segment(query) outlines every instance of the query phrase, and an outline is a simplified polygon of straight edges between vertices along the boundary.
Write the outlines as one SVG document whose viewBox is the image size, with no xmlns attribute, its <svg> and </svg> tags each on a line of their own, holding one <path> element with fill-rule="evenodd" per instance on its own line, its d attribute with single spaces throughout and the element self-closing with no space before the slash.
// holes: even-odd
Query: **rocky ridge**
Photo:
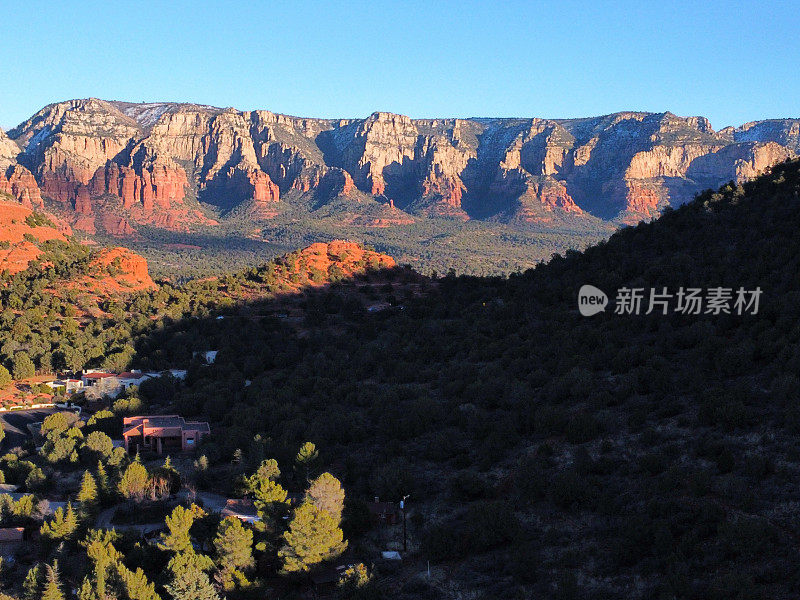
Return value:
<svg viewBox="0 0 800 600">
<path fill-rule="evenodd" d="M 63 224 L 59 224 L 49 216 L 37 222 L 32 221 L 33 212 L 27 207 L 21 204 L 12 196 L 0 191 L 0 271 L 6 271 L 12 275 L 26 269 L 30 262 L 38 258 L 42 254 L 37 244 L 51 240 L 66 241 L 67 237 L 71 232 L 70 228 Z"/>
<path fill-rule="evenodd" d="M 753 177 L 800 151 L 800 119 L 787 119 L 756 122 L 715 132 L 704 117 L 679 117 L 670 113 L 626 112 L 586 119 L 419 119 L 379 111 L 364 119 L 316 119 L 197 105 L 165 103 L 136 104 L 88 99 L 51 104 L 0 138 L 0 188 L 27 206 L 41 206 L 45 197 L 65 209 L 75 227 L 90 232 L 98 227 L 118 235 L 132 235 L 138 223 L 179 231 L 216 223 L 200 202 L 216 207 L 221 215 L 233 209 L 244 210 L 255 220 L 273 218 L 295 199 L 311 195 L 318 206 L 340 197 L 362 205 L 364 216 L 352 216 L 352 222 L 368 227 L 400 225 L 418 218 L 487 219 L 518 224 L 600 219 L 628 223 L 655 218 L 664 207 L 682 204 L 703 189 Z M 375 218 L 375 203 L 389 209 Z"/>
<path fill-rule="evenodd" d="M 32 210 L 19 202 L 10 194 L 0 191 L 0 271 L 13 275 L 27 269 L 34 260 L 46 261 L 41 247 L 49 241 L 68 242 L 73 233 L 72 228 L 52 214 Z M 153 288 L 155 284 L 150 276 L 146 259 L 126 247 L 101 248 L 94 252 L 89 269 L 89 274 L 78 281 L 65 282 L 66 286 L 104 296 Z"/>
</svg>

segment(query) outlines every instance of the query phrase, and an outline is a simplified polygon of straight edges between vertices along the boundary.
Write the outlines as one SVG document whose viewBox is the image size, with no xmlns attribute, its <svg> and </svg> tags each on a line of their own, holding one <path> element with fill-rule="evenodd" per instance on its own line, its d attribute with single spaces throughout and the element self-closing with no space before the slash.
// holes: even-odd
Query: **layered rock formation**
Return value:
<svg viewBox="0 0 800 600">
<path fill-rule="evenodd" d="M 4 131 L 0 128 L 0 192 L 13 196 L 19 202 L 29 208 L 42 206 L 43 202 L 38 185 L 32 173 L 16 161 L 20 151 L 19 146 L 9 138 Z"/>
<path fill-rule="evenodd" d="M 599 219 L 631 222 L 654 217 L 665 207 L 685 202 L 701 189 L 750 178 L 800 151 L 800 119 L 763 121 L 715 132 L 706 118 L 630 112 L 585 119 L 414 119 L 380 111 L 364 119 L 337 120 L 297 118 L 264 111 L 241 111 L 188 104 L 136 104 L 88 99 L 49 105 L 0 140 L 0 188 L 27 205 L 40 205 L 42 195 L 73 212 L 75 225 L 86 230 L 107 226 L 120 235 L 131 234 L 139 222 L 177 230 L 213 224 L 197 201 L 216 208 L 222 214 L 243 206 L 254 219 L 271 219 L 298 199 L 311 195 L 317 208 L 339 197 L 364 206 L 362 216 L 352 213 L 347 219 L 369 226 L 406 223 L 425 216 L 458 219 L 487 219 L 525 224 Z M 386 206 L 378 219 L 374 206 Z"/>
</svg>

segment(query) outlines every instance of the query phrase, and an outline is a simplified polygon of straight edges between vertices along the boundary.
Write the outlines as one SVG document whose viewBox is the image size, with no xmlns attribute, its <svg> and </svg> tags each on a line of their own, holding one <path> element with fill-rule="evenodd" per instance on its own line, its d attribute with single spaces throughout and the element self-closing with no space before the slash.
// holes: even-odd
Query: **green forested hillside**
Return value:
<svg viewBox="0 0 800 600">
<path fill-rule="evenodd" d="M 100 365 L 109 357 L 141 369 L 188 367 L 187 385 L 143 385 L 136 399 L 125 399 L 103 418 L 113 420 L 130 410 L 175 413 L 210 421 L 213 435 L 198 448 L 194 470 L 184 474 L 198 490 L 231 496 L 242 493 L 242 475 L 254 473 L 270 458 L 289 466 L 304 441 L 315 442 L 321 463 L 347 490 L 343 525 L 354 560 L 371 564 L 377 546 L 364 538 L 364 503 L 376 496 L 393 502 L 409 494 L 409 551 L 399 572 L 375 567 L 376 578 L 359 594 L 390 598 L 794 598 L 800 594 L 798 500 L 800 401 L 800 162 L 793 161 L 744 186 L 727 185 L 649 223 L 622 230 L 605 243 L 507 278 L 456 277 L 426 278 L 404 268 L 359 271 L 355 276 L 304 270 L 301 253 L 233 275 L 140 293 L 105 307 L 103 317 L 78 321 L 79 339 L 95 348 L 86 358 Z M 758 314 L 614 314 L 613 307 L 590 318 L 579 315 L 576 296 L 581 285 L 594 284 L 612 297 L 618 288 L 761 288 Z M 273 546 L 255 546 L 257 594 L 290 594 L 304 589 L 279 575 Z M 161 593 L 165 556 L 129 541 L 126 568 L 142 567 Z M 8 321 L 5 333 L 28 345 L 44 328 L 12 332 Z M 288 472 L 279 479 L 291 491 L 301 491 L 304 478 Z M 29 273 L 10 282 L 20 290 L 38 279 Z M 74 559 L 84 548 L 74 540 L 61 550 Z M 71 562 L 70 581 L 81 582 L 83 565 Z M 209 350 L 219 351 L 211 366 L 195 356 Z M 109 465 L 112 479 L 121 477 L 123 462 Z M 4 457 L 0 467 L 25 482 Z M 269 540 L 284 534 L 279 519 Z M 48 562 L 60 554 L 42 548 Z"/>
<path fill-rule="evenodd" d="M 485 597 L 660 598 L 789 598 L 800 594 L 795 483 L 800 465 L 795 439 L 800 430 L 800 324 L 800 211 L 800 163 L 784 164 L 752 183 L 711 192 L 649 224 L 623 230 L 607 242 L 510 278 L 448 277 L 422 284 L 422 293 L 403 295 L 403 285 L 385 288 L 393 308 L 371 314 L 346 300 L 354 285 L 345 283 L 299 297 L 302 320 L 235 318 L 181 321 L 139 342 L 137 359 L 154 366 L 186 362 L 193 347 L 220 350 L 215 365 L 192 368 L 189 386 L 174 397 L 174 407 L 188 415 L 204 415 L 226 430 L 204 450 L 217 459 L 251 447 L 254 434 L 269 441 L 269 455 L 286 456 L 302 439 L 311 439 L 326 451 L 349 490 L 362 497 L 412 495 L 416 516 L 413 531 L 419 559 L 443 565 L 456 585 Z M 611 293 L 622 287 L 761 287 L 763 294 L 757 315 L 616 315 L 611 311 L 586 319 L 577 313 L 577 290 L 587 282 Z M 398 596 L 417 597 L 412 585 Z"/>
</svg>

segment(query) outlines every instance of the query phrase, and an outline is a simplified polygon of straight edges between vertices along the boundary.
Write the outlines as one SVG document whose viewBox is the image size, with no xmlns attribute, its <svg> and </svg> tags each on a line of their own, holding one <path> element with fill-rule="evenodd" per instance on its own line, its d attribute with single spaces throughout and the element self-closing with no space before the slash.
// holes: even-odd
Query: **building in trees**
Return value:
<svg viewBox="0 0 800 600">
<path fill-rule="evenodd" d="M 205 437 L 210 434 L 210 428 L 208 422 L 187 422 L 182 417 L 175 415 L 165 415 L 161 416 L 142 416 L 124 417 L 123 422 L 123 435 L 126 451 L 135 453 L 141 450 L 150 451 L 162 454 L 166 452 L 187 451 L 191 450 Z"/>
<path fill-rule="evenodd" d="M 252 499 L 246 498 L 241 499 L 228 499 L 225 506 L 219 514 L 223 517 L 234 517 L 244 522 L 253 523 L 260 521 L 257 509 Z"/>
</svg>

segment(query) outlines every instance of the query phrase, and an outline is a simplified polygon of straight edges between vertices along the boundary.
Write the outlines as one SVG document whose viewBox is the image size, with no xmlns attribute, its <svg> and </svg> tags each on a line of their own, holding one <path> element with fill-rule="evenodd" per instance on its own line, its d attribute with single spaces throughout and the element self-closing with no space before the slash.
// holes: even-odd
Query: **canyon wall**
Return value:
<svg viewBox="0 0 800 600">
<path fill-rule="evenodd" d="M 45 107 L 6 135 L 0 131 L 0 189 L 27 206 L 41 206 L 45 197 L 74 215 L 74 226 L 88 230 L 109 222 L 119 235 L 133 232 L 138 222 L 175 230 L 215 224 L 199 202 L 218 207 L 220 215 L 235 208 L 248 211 L 254 219 L 272 218 L 298 197 L 313 194 L 316 207 L 337 198 L 359 202 L 379 202 L 411 218 L 485 219 L 520 224 L 558 222 L 564 219 L 595 219 L 631 223 L 656 217 L 663 208 L 686 202 L 702 189 L 751 178 L 800 151 L 800 119 L 770 120 L 714 131 L 706 118 L 659 113 L 626 112 L 587 119 L 417 119 L 379 111 L 364 119 L 317 119 L 293 117 L 267 112 L 174 103 L 137 104 L 90 99 L 62 102 Z"/>
</svg>

